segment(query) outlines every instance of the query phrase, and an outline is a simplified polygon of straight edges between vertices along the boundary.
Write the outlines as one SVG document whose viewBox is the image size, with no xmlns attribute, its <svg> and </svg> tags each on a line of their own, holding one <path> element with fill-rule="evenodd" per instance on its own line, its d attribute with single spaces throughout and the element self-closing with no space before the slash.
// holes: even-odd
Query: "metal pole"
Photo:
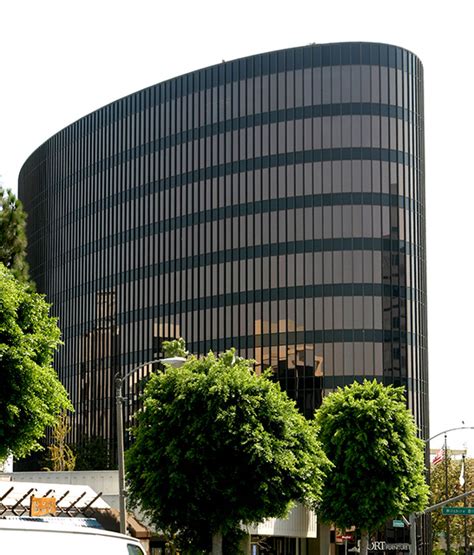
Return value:
<svg viewBox="0 0 474 555">
<path fill-rule="evenodd" d="M 416 514 L 412 512 L 409 516 L 410 532 L 410 555 L 416 555 L 417 553 L 417 529 Z"/>
<path fill-rule="evenodd" d="M 124 400 L 122 393 L 123 383 L 128 377 L 138 370 L 146 366 L 156 363 L 164 363 L 176 368 L 180 367 L 186 362 L 186 358 L 182 357 L 171 357 L 163 359 L 155 359 L 141 364 L 122 376 L 120 372 L 116 373 L 115 378 L 116 414 L 117 440 L 117 453 L 119 481 L 119 503 L 120 525 L 120 532 L 127 535 L 126 516 L 126 500 L 125 477 L 124 446 L 123 404 Z"/>
<path fill-rule="evenodd" d="M 119 504 L 120 526 L 120 533 L 127 534 L 126 519 L 125 485 L 124 443 L 123 422 L 123 398 L 122 393 L 123 379 L 120 374 L 117 373 L 115 377 L 116 397 L 116 407 L 117 429 L 118 460 L 119 488 Z"/>
<path fill-rule="evenodd" d="M 449 491 L 448 468 L 448 460 L 447 437 L 447 433 L 444 436 L 444 445 L 445 479 L 445 491 L 446 499 L 450 498 L 449 497 Z M 449 517 L 450 516 L 446 515 L 446 541 L 447 555 L 450 555 L 450 522 Z"/>
<path fill-rule="evenodd" d="M 468 553 L 468 545 L 467 522 L 467 515 L 464 515 L 464 537 L 465 555 L 469 554 Z M 466 471 L 465 458 L 465 454 L 463 454 L 462 457 L 462 463 L 463 481 L 463 485 L 462 485 L 464 495 L 466 492 Z M 467 497 L 465 497 L 464 500 L 464 505 L 466 508 L 467 504 Z"/>
<path fill-rule="evenodd" d="M 440 502 L 425 509 L 422 514 L 430 513 L 450 503 L 453 503 L 459 500 L 463 499 L 467 496 L 474 494 L 474 490 L 471 490 L 467 492 L 451 498 L 447 500 Z"/>
<path fill-rule="evenodd" d="M 474 430 L 474 426 L 460 426 L 462 427 L 457 427 L 442 431 L 434 435 L 427 439 L 422 440 L 426 443 L 428 443 L 432 440 L 444 434 L 446 435 L 448 433 L 452 431 L 467 430 Z"/>
</svg>

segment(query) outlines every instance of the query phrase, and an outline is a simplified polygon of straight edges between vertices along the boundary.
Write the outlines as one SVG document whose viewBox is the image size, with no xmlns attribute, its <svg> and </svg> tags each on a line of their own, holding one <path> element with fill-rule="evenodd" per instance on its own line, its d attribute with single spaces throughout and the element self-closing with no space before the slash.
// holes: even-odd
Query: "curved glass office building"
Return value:
<svg viewBox="0 0 474 555">
<path fill-rule="evenodd" d="M 424 435 L 428 425 L 423 98 L 423 68 L 417 57 L 402 48 L 382 44 L 344 43 L 293 48 L 223 63 L 163 82 L 107 105 L 58 132 L 34 152 L 21 169 L 19 191 L 27 211 L 31 271 L 40 291 L 45 292 L 62 327 L 64 344 L 57 358 L 57 369 L 75 404 L 74 438 L 102 436 L 113 441 L 113 375 L 160 356 L 162 340 L 183 335 L 191 352 L 200 354 L 235 346 L 241 355 L 255 359 L 260 367 L 272 367 L 275 377 L 307 416 L 312 414 L 326 392 L 365 377 L 406 386 L 408 402 Z M 135 383 L 151 368 L 144 368 L 130 378 Z M 129 404 L 137 402 L 130 383 Z"/>
</svg>

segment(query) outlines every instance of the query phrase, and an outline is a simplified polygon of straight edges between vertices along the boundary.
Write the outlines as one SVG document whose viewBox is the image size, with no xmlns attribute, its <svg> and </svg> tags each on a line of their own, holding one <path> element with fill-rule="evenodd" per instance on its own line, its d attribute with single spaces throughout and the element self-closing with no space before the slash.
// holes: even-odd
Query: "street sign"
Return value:
<svg viewBox="0 0 474 555">
<path fill-rule="evenodd" d="M 442 507 L 442 514 L 445 515 L 474 515 L 474 507 Z"/>
<path fill-rule="evenodd" d="M 405 525 L 403 521 L 404 520 L 400 520 L 396 519 L 392 521 L 393 528 L 394 527 L 403 528 Z"/>
</svg>

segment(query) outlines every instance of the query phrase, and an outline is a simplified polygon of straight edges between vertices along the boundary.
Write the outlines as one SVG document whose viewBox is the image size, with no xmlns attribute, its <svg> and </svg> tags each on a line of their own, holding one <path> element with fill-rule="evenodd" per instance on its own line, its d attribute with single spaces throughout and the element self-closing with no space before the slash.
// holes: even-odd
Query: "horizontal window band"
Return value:
<svg viewBox="0 0 474 555">
<path fill-rule="evenodd" d="M 287 332 L 287 333 L 229 337 L 224 339 L 214 339 L 197 342 L 187 342 L 187 348 L 190 353 L 198 355 L 206 354 L 210 351 L 219 352 L 235 347 L 239 355 L 239 350 L 248 349 L 280 347 L 302 345 L 309 347 L 328 344 L 348 342 L 357 343 L 369 343 L 385 345 L 390 344 L 395 346 L 402 344 L 418 351 L 426 351 L 427 342 L 425 337 L 412 333 L 406 333 L 392 332 L 375 329 L 364 329 L 360 330 L 338 330 Z M 115 368 L 125 368 L 139 364 L 147 360 L 154 360 L 160 353 L 152 350 L 152 349 L 137 351 L 132 351 L 111 357 L 109 357 Z M 77 371 L 77 363 L 71 367 L 63 369 L 65 373 Z M 107 366 L 106 356 L 102 361 Z"/>
<path fill-rule="evenodd" d="M 343 148 L 332 148 L 309 150 L 303 150 L 294 152 L 277 154 L 245 159 L 238 161 L 219 164 L 146 183 L 139 187 L 117 193 L 106 199 L 108 203 L 113 204 L 113 196 L 121 197 L 119 204 L 138 198 L 147 197 L 150 193 L 163 191 L 184 185 L 209 179 L 229 176 L 244 172 L 267 169 L 306 163 L 315 163 L 327 161 L 341 161 L 364 160 L 387 162 L 393 162 L 412 167 L 421 165 L 418 159 L 412 154 L 396 150 L 381 148 L 357 147 L 356 148 L 347 147 Z M 79 176 L 71 183 L 74 185 L 90 176 Z"/>
<path fill-rule="evenodd" d="M 343 387 L 351 384 L 355 381 L 362 382 L 367 379 L 374 379 L 387 385 L 400 386 L 407 386 L 411 392 L 411 385 L 414 380 L 406 375 L 406 370 L 380 369 L 380 372 L 374 371 L 369 374 L 347 374 L 343 375 L 331 373 L 320 376 L 314 378 L 320 389 L 332 389 L 338 387 Z M 118 362 L 123 369 L 124 374 L 129 367 L 134 366 L 146 360 L 152 360 L 158 353 L 142 352 L 130 353 L 121 356 Z M 217 341 L 214 347 L 205 351 L 189 351 L 198 356 L 208 353 L 210 349 L 214 352 L 221 352 L 225 349 L 217 345 Z M 64 367 L 65 374 L 70 375 L 77 369 L 77 365 Z M 113 362 L 103 359 L 105 369 L 110 364 L 118 364 L 115 358 Z M 284 382 L 290 375 L 279 378 L 275 375 L 273 380 Z M 262 361 L 258 361 L 260 366 L 265 369 L 270 367 L 269 363 L 265 365 Z M 284 369 L 287 374 L 291 373 L 293 369 Z M 312 384 L 310 390 L 314 391 L 316 384 Z M 307 389 L 303 385 L 298 391 L 303 391 Z M 243 356 L 244 353 L 237 351 L 238 355 Z M 278 347 L 293 346 L 289 344 Z M 189 343 L 186 347 L 190 348 Z"/>
<path fill-rule="evenodd" d="M 234 347 L 238 349 L 249 348 L 277 347 L 281 345 L 314 344 L 321 344 L 347 342 L 398 343 L 422 347 L 425 338 L 413 333 L 396 330 L 364 329 L 343 330 L 339 329 L 331 329 L 327 330 L 313 330 L 242 336 L 198 342 L 188 342 L 187 347 L 190 352 L 206 352 L 211 349 L 213 344 L 217 344 L 219 351 Z"/>
<path fill-rule="evenodd" d="M 76 288 L 72 287 L 70 281 L 68 291 L 70 296 L 81 296 L 92 292 L 109 289 L 121 284 L 174 272 L 226 262 L 241 261 L 278 255 L 317 252 L 327 252 L 363 250 L 389 252 L 393 254 L 399 254 L 414 255 L 424 259 L 424 248 L 420 245 L 416 246 L 410 242 L 396 239 L 366 238 L 358 238 L 311 240 L 286 243 L 277 243 L 230 249 L 173 260 L 113 274 L 99 280 L 90 281 Z M 61 292 L 51 291 L 50 302 L 55 303 L 60 300 Z M 69 257 L 65 255 L 59 266 L 66 263 Z M 78 295 L 72 295 L 75 288 Z"/>
<path fill-rule="evenodd" d="M 291 332 L 276 334 L 266 334 L 259 336 L 238 336 L 198 342 L 187 342 L 187 348 L 189 352 L 197 355 L 206 354 L 211 350 L 219 352 L 235 347 L 237 352 L 241 349 L 268 348 L 274 347 L 300 345 L 312 346 L 345 342 L 362 342 L 375 343 L 384 345 L 388 343 L 404 344 L 418 350 L 426 350 L 426 338 L 412 333 L 403 333 L 386 331 L 375 329 L 363 329 L 361 330 L 336 330 Z M 153 360 L 159 353 L 149 350 L 122 353 L 116 362 L 122 367 L 139 364 L 145 360 Z"/>
<path fill-rule="evenodd" d="M 388 371 L 385 371 L 383 375 L 378 374 L 374 372 L 367 375 L 336 375 L 332 374 L 328 375 L 323 375 L 321 378 L 321 389 L 334 389 L 338 387 L 344 387 L 351 384 L 356 381 L 360 383 L 368 379 L 375 379 L 387 386 L 391 385 L 397 387 L 405 387 L 406 390 L 412 391 L 413 379 L 400 372 L 399 375 L 395 375 L 396 373 L 392 370 Z"/>
<path fill-rule="evenodd" d="M 189 299 L 159 306 L 155 305 L 143 308 L 117 313 L 113 319 L 107 320 L 109 324 L 120 326 L 162 317 L 171 318 L 180 318 L 189 312 L 197 312 L 215 308 L 223 308 L 227 310 L 238 310 L 240 305 L 252 306 L 264 302 L 314 299 L 319 298 L 344 298 L 365 297 L 378 298 L 389 301 L 393 309 L 395 303 L 410 303 L 414 314 L 419 311 L 417 305 L 426 305 L 426 294 L 413 288 L 381 284 L 365 284 L 337 284 L 287 287 L 258 290 L 199 298 L 194 300 Z M 94 320 L 86 323 L 63 328 L 63 332 L 69 336 L 81 336 L 96 328 L 97 322 Z"/>
<path fill-rule="evenodd" d="M 117 313 L 114 319 L 115 325 L 121 325 L 164 316 L 175 317 L 189 312 L 217 308 L 238 309 L 239 305 L 252 305 L 263 302 L 323 298 L 346 297 L 376 297 L 413 303 L 419 302 L 426 303 L 426 294 L 414 288 L 395 285 L 375 283 L 334 283 L 334 284 L 294 286 L 260 289 L 202 297 L 191 299 L 184 299 L 173 303 L 154 305 L 149 307 Z M 81 326 L 81 332 L 70 328 L 64 328 L 64 332 L 76 334 L 85 334 L 87 326 Z"/>
<path fill-rule="evenodd" d="M 224 133 L 239 130 L 252 130 L 253 127 L 268 124 L 295 121 L 311 118 L 331 117 L 349 115 L 367 115 L 394 118 L 413 124 L 417 127 L 421 125 L 420 117 L 408 110 L 394 105 L 364 102 L 366 103 L 339 103 L 323 104 L 264 112 L 230 119 L 198 127 L 163 137 L 120 152 L 114 155 L 96 162 L 77 173 L 72 174 L 66 178 L 66 183 L 71 184 L 71 179 L 76 176 L 82 180 L 84 175 L 89 177 L 118 165 L 138 159 L 143 156 L 158 152 L 164 149 L 184 144 L 188 142 L 211 137 Z M 63 180 L 58 180 L 58 184 L 62 184 Z"/>
<path fill-rule="evenodd" d="M 164 316 L 181 314 L 186 312 L 225 307 L 226 308 L 237 307 L 241 304 L 251 305 L 259 302 L 336 297 L 383 297 L 405 301 L 416 301 L 420 293 L 416 289 L 387 284 L 373 283 L 333 283 L 335 284 L 295 286 L 261 289 L 216 295 L 183 300 L 155 307 L 153 311 L 153 316 Z M 146 315 L 143 309 L 133 320 L 142 320 Z M 119 318 L 117 322 L 122 323 L 126 321 Z M 422 295 L 425 302 L 425 295 Z M 131 314 L 130 310 L 127 314 Z"/>
<path fill-rule="evenodd" d="M 207 138 L 226 131 L 233 131 L 243 129 L 250 129 L 256 125 L 261 125 L 265 123 L 278 123 L 278 113 L 287 111 L 283 110 L 268 113 L 268 121 L 264 114 L 257 116 L 247 116 L 243 118 L 238 118 L 217 124 L 201 127 L 195 130 L 181 133 L 183 141 L 175 140 L 179 135 L 174 135 L 175 141 L 164 139 L 147 143 L 119 153 L 82 169 L 77 172 L 57 181 L 57 185 L 67 187 L 72 186 L 79 181 L 90 178 L 111 168 L 137 160 L 146 155 L 160 152 L 166 148 L 198 139 Z M 392 110 L 390 106 L 366 103 L 365 105 L 369 113 L 365 114 L 359 108 L 354 115 L 383 115 L 387 111 L 387 117 L 393 117 L 413 123 L 410 113 L 404 111 Z M 283 121 L 296 121 L 302 118 L 292 118 L 286 117 Z M 335 105 L 341 110 L 345 104 Z M 386 106 L 386 111 L 375 107 Z M 253 125 L 248 123 L 249 118 L 254 121 Z M 176 167 L 171 162 L 166 167 Z M 370 114 L 371 109 L 380 113 Z M 348 115 L 350 114 L 336 113 L 333 115 Z M 276 114 L 272 117 L 276 120 L 272 121 L 271 114 Z M 309 107 L 312 108 L 320 108 L 321 106 Z M 324 117 L 322 116 L 311 116 L 306 117 Z M 218 127 L 222 126 L 222 132 Z M 166 144 L 167 140 L 171 141 Z"/>
<path fill-rule="evenodd" d="M 229 218 L 250 215 L 258 215 L 283 210 L 330 206 L 388 206 L 411 210 L 415 209 L 415 215 L 420 215 L 424 212 L 421 204 L 405 196 L 385 193 L 324 193 L 313 195 L 304 195 L 244 203 L 201 211 L 141 226 L 117 233 L 84 245 L 77 246 L 72 253 L 73 257 L 78 256 L 74 253 L 90 254 L 129 242 L 166 232 L 181 229 L 184 233 L 188 227 L 204 223 L 224 220 Z"/>
</svg>

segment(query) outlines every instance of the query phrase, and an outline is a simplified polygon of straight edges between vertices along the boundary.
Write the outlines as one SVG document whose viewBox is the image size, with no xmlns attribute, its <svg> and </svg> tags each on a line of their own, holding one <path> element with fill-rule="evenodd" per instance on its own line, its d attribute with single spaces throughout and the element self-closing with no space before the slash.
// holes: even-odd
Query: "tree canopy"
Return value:
<svg viewBox="0 0 474 555">
<path fill-rule="evenodd" d="M 145 389 L 143 410 L 138 415 L 134 431 L 135 442 L 127 453 L 126 462 L 129 490 L 133 503 L 138 504 L 156 526 L 174 536 L 178 533 L 182 544 L 191 544 L 195 547 L 208 548 L 211 536 L 218 532 L 232 532 L 240 525 L 260 521 L 267 517 L 282 517 L 296 500 L 314 504 L 320 499 L 322 478 L 329 464 L 317 441 L 314 426 L 299 413 L 295 405 L 267 375 L 255 375 L 251 361 L 236 358 L 233 349 L 218 357 L 212 353 L 200 359 L 191 356 L 181 368 L 169 368 L 152 376 Z"/>
<path fill-rule="evenodd" d="M 343 529 L 354 525 L 363 532 L 374 531 L 383 525 L 387 519 L 422 510 L 428 500 L 428 490 L 424 476 L 424 443 L 418 438 L 413 416 L 407 408 L 403 388 L 382 385 L 374 380 L 357 383 L 338 389 L 326 397 L 316 415 L 320 440 L 327 456 L 334 466 L 324 479 L 322 500 L 318 513 L 324 521 L 333 522 Z"/>
<path fill-rule="evenodd" d="M 0 262 L 13 272 L 14 276 L 21 281 L 28 281 L 29 277 L 28 269 L 28 265 L 26 261 L 26 249 L 27 245 L 26 230 L 26 214 L 23 208 L 21 201 L 15 197 L 11 190 L 5 190 L 0 186 Z"/>
<path fill-rule="evenodd" d="M 54 425 L 62 410 L 71 408 L 66 391 L 58 379 L 55 371 L 52 367 L 53 356 L 59 343 L 60 332 L 55 319 L 49 315 L 49 306 L 42 296 L 30 290 L 28 284 L 19 282 L 5 266 L 0 263 L 0 369 L 1 375 L 0 402 L 0 459 L 4 459 L 10 453 L 20 458 L 41 447 L 37 441 L 44 435 L 46 427 Z"/>
</svg>

